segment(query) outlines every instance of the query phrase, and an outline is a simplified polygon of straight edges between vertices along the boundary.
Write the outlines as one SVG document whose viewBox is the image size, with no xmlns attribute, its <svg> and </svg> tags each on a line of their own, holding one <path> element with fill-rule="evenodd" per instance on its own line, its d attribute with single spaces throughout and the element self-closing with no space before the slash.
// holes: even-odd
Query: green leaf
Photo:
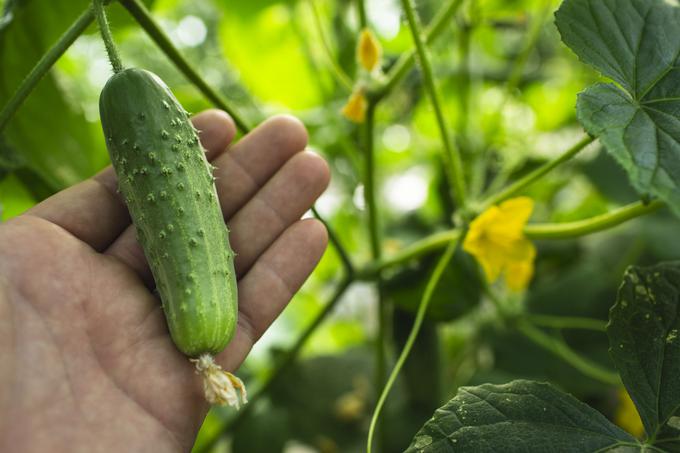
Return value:
<svg viewBox="0 0 680 453">
<path fill-rule="evenodd" d="M 530 381 L 518 380 L 504 385 L 493 385 L 487 384 L 475 387 L 462 387 L 454 398 L 438 410 L 416 435 L 407 452 L 471 452 L 480 453 L 501 451 L 506 452 L 593 452 L 618 447 L 616 451 L 638 451 L 636 439 L 614 425 L 598 412 L 568 394 L 559 391 L 549 384 Z"/>
<path fill-rule="evenodd" d="M 37 174 L 52 187 L 61 188 L 79 181 L 91 175 L 105 165 L 108 160 L 99 128 L 87 122 L 80 108 L 68 101 L 56 75 L 53 71 L 44 77 L 10 122 L 3 133 L 8 144 L 16 150 L 26 162 L 27 166 Z M 0 67 L 11 69 L 0 71 L 0 106 L 5 106 L 23 79 L 42 56 L 88 5 L 88 1 L 17 0 L 7 4 L 3 16 L 0 20 Z"/>
<path fill-rule="evenodd" d="M 668 421 L 679 412 L 680 401 L 680 319 L 678 311 L 680 299 L 680 262 L 661 264 L 646 268 L 632 267 L 627 270 L 615 304 L 610 311 L 610 321 L 607 330 L 610 341 L 610 353 L 621 375 L 622 380 L 639 412 L 647 433 L 654 441 L 658 439 L 657 433 L 664 427 L 664 436 L 679 437 L 678 422 Z"/>
<path fill-rule="evenodd" d="M 556 22 L 564 42 L 585 62 L 615 81 L 619 85 L 599 83 L 589 88 L 578 97 L 577 117 L 589 133 L 599 138 L 609 152 L 625 169 L 634 187 L 642 194 L 653 194 L 670 204 L 676 214 L 680 216 L 680 40 L 674 38 L 680 35 L 680 6 L 676 0 L 566 0 L 556 14 Z"/>
</svg>

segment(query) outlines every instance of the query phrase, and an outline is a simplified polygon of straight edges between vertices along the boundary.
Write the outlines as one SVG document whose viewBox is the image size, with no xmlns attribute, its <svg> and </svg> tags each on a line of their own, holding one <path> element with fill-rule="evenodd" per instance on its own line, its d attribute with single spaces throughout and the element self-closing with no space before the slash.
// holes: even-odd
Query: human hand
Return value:
<svg viewBox="0 0 680 453">
<path fill-rule="evenodd" d="M 22 215 L 0 226 L 0 452 L 189 451 L 208 408 L 203 396 L 202 381 L 194 372 L 194 366 L 176 349 L 169 336 L 159 299 L 152 292 L 154 282 L 124 205 L 116 192 L 116 179 L 111 167 L 93 178 L 54 195 Z M 289 117 L 274 117 L 226 150 L 236 131 L 227 114 L 212 109 L 193 118 L 210 161 L 216 166 L 215 175 L 222 211 L 230 226 L 239 290 L 239 321 L 234 339 L 215 360 L 227 370 L 236 370 L 253 345 L 283 309 L 317 264 L 327 244 L 326 228 L 316 220 L 299 220 L 328 185 L 330 175 L 327 165 L 320 157 L 304 150 L 308 138 L 302 124 Z"/>
</svg>

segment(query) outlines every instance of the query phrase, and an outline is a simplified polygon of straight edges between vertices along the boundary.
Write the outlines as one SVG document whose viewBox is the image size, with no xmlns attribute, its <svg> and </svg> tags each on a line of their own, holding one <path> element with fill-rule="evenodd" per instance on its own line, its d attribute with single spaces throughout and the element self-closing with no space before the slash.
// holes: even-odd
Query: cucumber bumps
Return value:
<svg viewBox="0 0 680 453">
<path fill-rule="evenodd" d="M 117 73 L 109 79 L 101 93 L 99 107 L 108 150 L 119 181 L 119 187 L 127 205 L 160 295 L 171 336 L 177 348 L 192 359 L 199 373 L 203 374 L 206 399 L 212 404 L 228 404 L 237 407 L 246 400 L 245 388 L 238 378 L 220 369 L 212 358 L 225 348 L 235 332 L 237 317 L 237 288 L 233 262 L 234 254 L 230 246 L 212 174 L 212 169 L 186 112 L 159 77 L 144 69 L 128 68 Z"/>
</svg>

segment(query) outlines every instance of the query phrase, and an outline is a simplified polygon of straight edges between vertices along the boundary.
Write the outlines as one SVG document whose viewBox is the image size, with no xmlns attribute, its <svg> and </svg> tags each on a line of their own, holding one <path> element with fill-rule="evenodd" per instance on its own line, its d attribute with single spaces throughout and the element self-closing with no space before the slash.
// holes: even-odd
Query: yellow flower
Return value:
<svg viewBox="0 0 680 453">
<path fill-rule="evenodd" d="M 379 64 L 381 58 L 382 52 L 380 44 L 372 32 L 367 27 L 361 32 L 357 46 L 357 61 L 363 68 L 370 72 L 372 72 Z"/>
<path fill-rule="evenodd" d="M 527 287 L 533 275 L 536 250 L 532 242 L 524 236 L 523 230 L 533 210 L 533 201 L 527 197 L 518 197 L 504 202 L 497 206 L 490 207 L 471 222 L 469 230 L 463 244 L 463 249 L 474 256 L 483 268 L 488 281 L 493 282 L 497 280 L 502 273 L 509 288 L 515 291 L 521 291 Z"/>
<path fill-rule="evenodd" d="M 356 90 L 351 95 L 347 102 L 341 110 L 342 114 L 348 119 L 356 123 L 363 123 L 365 120 L 366 112 L 368 105 L 367 101 L 361 90 Z"/>
<path fill-rule="evenodd" d="M 618 398 L 619 402 L 614 417 L 616 424 L 627 431 L 634 436 L 638 438 L 642 438 L 644 434 L 644 427 L 641 421 L 640 417 L 634 404 L 625 388 L 621 387 L 618 392 Z"/>
</svg>

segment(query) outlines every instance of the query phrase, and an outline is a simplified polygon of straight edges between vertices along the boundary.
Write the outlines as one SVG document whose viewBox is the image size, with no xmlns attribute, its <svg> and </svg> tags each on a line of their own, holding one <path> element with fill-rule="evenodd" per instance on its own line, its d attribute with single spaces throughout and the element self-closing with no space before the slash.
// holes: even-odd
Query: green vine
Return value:
<svg viewBox="0 0 680 453">
<path fill-rule="evenodd" d="M 198 73 L 175 46 L 167 35 L 157 23 L 143 3 L 138 0 L 118 0 L 122 4 L 156 44 L 174 64 L 181 73 L 196 86 L 199 91 L 217 107 L 227 112 L 232 118 L 238 129 L 244 134 L 250 131 L 250 128 L 237 112 L 231 108 L 227 101 L 206 82 Z"/>
<path fill-rule="evenodd" d="M 586 136 L 556 158 L 546 163 L 515 182 L 503 190 L 483 201 L 480 205 L 476 207 L 475 211 L 480 212 L 495 204 L 497 204 L 509 198 L 518 193 L 551 171 L 558 166 L 574 157 L 581 151 L 595 140 L 593 137 Z"/>
<path fill-rule="evenodd" d="M 4 130 L 10 120 L 39 82 L 73 43 L 87 28 L 94 20 L 94 13 L 92 8 L 88 7 L 74 22 L 49 50 L 44 54 L 30 72 L 24 79 L 12 97 L 4 107 L 0 113 L 0 133 Z"/>
<path fill-rule="evenodd" d="M 434 81 L 433 71 L 422 34 L 422 28 L 412 0 L 402 0 L 401 2 L 408 21 L 426 88 L 433 107 L 445 152 L 444 154 L 448 178 L 453 192 L 452 197 L 456 204 L 459 211 L 465 213 L 466 209 L 466 186 L 462 163 L 459 151 L 455 146 L 448 132 L 446 121 L 444 117 L 441 100 Z"/>
<path fill-rule="evenodd" d="M 369 429 L 367 444 L 367 452 L 371 453 L 374 435 L 376 428 L 382 409 L 391 389 L 409 354 L 417 337 L 421 327 L 431 299 L 445 269 L 451 260 L 457 247 L 460 237 L 459 235 L 451 240 L 446 250 L 438 262 L 430 278 L 427 283 L 424 293 L 419 305 L 415 320 L 407 340 L 393 369 L 381 393 L 378 401 L 373 413 Z"/>
</svg>

